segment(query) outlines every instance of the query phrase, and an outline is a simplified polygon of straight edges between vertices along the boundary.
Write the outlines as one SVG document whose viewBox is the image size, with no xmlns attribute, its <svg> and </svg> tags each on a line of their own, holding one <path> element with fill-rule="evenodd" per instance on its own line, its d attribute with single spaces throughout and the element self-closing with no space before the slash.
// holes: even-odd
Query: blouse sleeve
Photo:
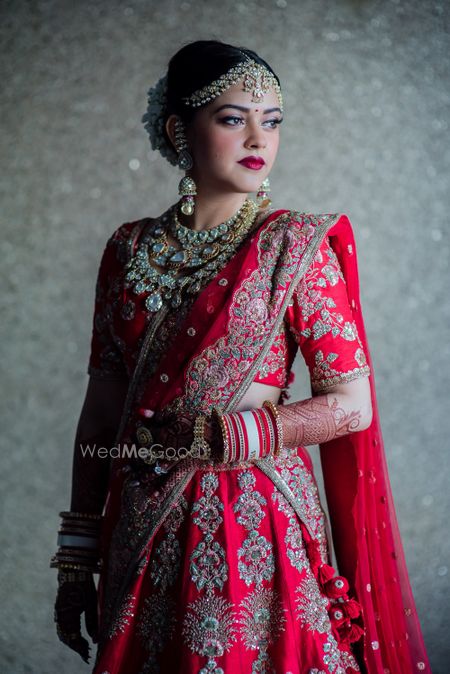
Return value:
<svg viewBox="0 0 450 674">
<path fill-rule="evenodd" d="M 329 242 L 329 237 L 326 235 L 312 262 L 294 292 L 291 304 L 287 310 L 285 318 L 289 329 L 300 349 L 310 373 L 312 391 L 317 393 L 324 391 L 337 384 L 368 376 L 370 372 L 363 346 L 360 340 L 349 302 L 346 284 L 337 256 Z"/>
<path fill-rule="evenodd" d="M 95 302 L 92 326 L 90 353 L 87 370 L 88 375 L 98 378 L 121 379 L 128 376 L 122 353 L 114 339 L 113 326 L 113 300 L 111 296 L 112 285 L 117 273 L 117 248 L 115 244 L 116 232 L 108 240 L 104 249 L 100 262 L 95 289 Z"/>
</svg>

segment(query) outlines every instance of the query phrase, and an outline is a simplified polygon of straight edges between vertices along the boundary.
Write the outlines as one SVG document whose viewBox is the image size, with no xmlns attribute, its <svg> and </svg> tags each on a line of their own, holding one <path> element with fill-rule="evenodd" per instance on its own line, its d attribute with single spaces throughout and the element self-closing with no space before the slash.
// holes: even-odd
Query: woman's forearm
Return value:
<svg viewBox="0 0 450 674">
<path fill-rule="evenodd" d="M 283 429 L 283 446 L 292 447 L 320 444 L 341 436 L 366 429 L 371 424 L 371 405 L 364 399 L 344 393 L 327 393 L 303 400 L 284 405 L 277 405 Z"/>
<path fill-rule="evenodd" d="M 107 493 L 110 467 L 109 449 L 114 441 L 114 431 L 102 431 L 89 437 L 84 437 L 77 432 L 73 454 L 72 479 L 71 510 L 76 512 L 101 514 L 105 503 Z M 100 447 L 105 448 L 104 456 L 98 452 Z"/>
<path fill-rule="evenodd" d="M 115 440 L 119 425 L 127 389 L 127 381 L 121 381 L 96 379 L 91 377 L 77 427 L 73 455 L 71 511 L 100 514 L 103 509 L 107 493 L 111 458 L 110 449 Z"/>
</svg>

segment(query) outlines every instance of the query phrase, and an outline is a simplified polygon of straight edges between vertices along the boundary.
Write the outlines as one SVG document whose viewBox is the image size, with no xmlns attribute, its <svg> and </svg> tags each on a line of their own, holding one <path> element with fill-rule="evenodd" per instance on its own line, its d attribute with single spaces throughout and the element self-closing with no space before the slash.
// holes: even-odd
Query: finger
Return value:
<svg viewBox="0 0 450 674">
<path fill-rule="evenodd" d="M 78 653 L 85 662 L 88 663 L 90 654 L 89 651 L 89 643 L 85 638 L 80 636 L 77 640 L 68 643 L 67 645 L 73 650 Z"/>
<path fill-rule="evenodd" d="M 98 640 L 98 624 L 97 603 L 96 596 L 89 596 L 88 604 L 86 608 L 85 615 L 85 623 L 87 632 L 92 639 L 95 644 Z"/>
<path fill-rule="evenodd" d="M 146 408 L 139 408 L 139 414 L 147 418 L 151 418 L 155 413 L 154 410 L 153 410 Z"/>
<path fill-rule="evenodd" d="M 86 639 L 81 636 L 81 633 L 64 631 L 57 622 L 57 631 L 58 637 L 60 641 L 79 654 L 87 664 L 89 660 L 89 645 Z"/>
</svg>

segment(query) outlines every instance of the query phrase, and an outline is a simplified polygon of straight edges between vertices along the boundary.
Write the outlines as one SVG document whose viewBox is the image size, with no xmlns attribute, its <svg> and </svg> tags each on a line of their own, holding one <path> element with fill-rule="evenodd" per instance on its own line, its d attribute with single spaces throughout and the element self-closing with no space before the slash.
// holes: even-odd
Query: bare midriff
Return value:
<svg viewBox="0 0 450 674">
<path fill-rule="evenodd" d="M 275 404 L 278 403 L 282 389 L 276 386 L 263 384 L 259 382 L 253 382 L 242 398 L 239 402 L 234 411 L 242 411 L 262 407 L 264 401 L 269 400 Z"/>
</svg>

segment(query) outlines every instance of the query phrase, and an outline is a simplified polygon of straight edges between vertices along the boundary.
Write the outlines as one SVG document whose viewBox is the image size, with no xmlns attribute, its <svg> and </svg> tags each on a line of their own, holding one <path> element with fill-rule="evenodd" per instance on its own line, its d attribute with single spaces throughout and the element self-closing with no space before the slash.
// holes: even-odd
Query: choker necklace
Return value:
<svg viewBox="0 0 450 674">
<path fill-rule="evenodd" d="M 243 206 L 229 219 L 213 228 L 205 229 L 198 231 L 193 230 L 185 226 L 179 221 L 179 217 L 177 211 L 175 210 L 173 223 L 171 223 L 171 232 L 174 237 L 179 240 L 181 244 L 188 244 L 198 245 L 203 243 L 215 241 L 217 238 L 227 240 L 224 236 L 235 223 L 241 215 L 246 203 L 245 201 Z"/>
<path fill-rule="evenodd" d="M 228 220 L 210 230 L 195 231 L 183 226 L 177 218 L 177 212 L 180 202 L 173 205 L 152 224 L 142 237 L 135 254 L 125 268 L 124 285 L 138 295 L 149 293 L 145 301 L 146 308 L 151 312 L 157 312 L 165 303 L 175 308 L 182 304 L 182 294 L 197 294 L 204 283 L 214 276 L 217 272 L 234 253 L 252 227 L 259 207 L 254 201 L 247 199 L 237 213 Z M 179 241 L 181 248 L 176 248 L 168 243 L 167 234 L 168 230 Z M 157 270 L 150 261 L 161 267 L 162 271 Z M 176 273 L 185 270 L 189 273 L 182 275 Z"/>
</svg>

